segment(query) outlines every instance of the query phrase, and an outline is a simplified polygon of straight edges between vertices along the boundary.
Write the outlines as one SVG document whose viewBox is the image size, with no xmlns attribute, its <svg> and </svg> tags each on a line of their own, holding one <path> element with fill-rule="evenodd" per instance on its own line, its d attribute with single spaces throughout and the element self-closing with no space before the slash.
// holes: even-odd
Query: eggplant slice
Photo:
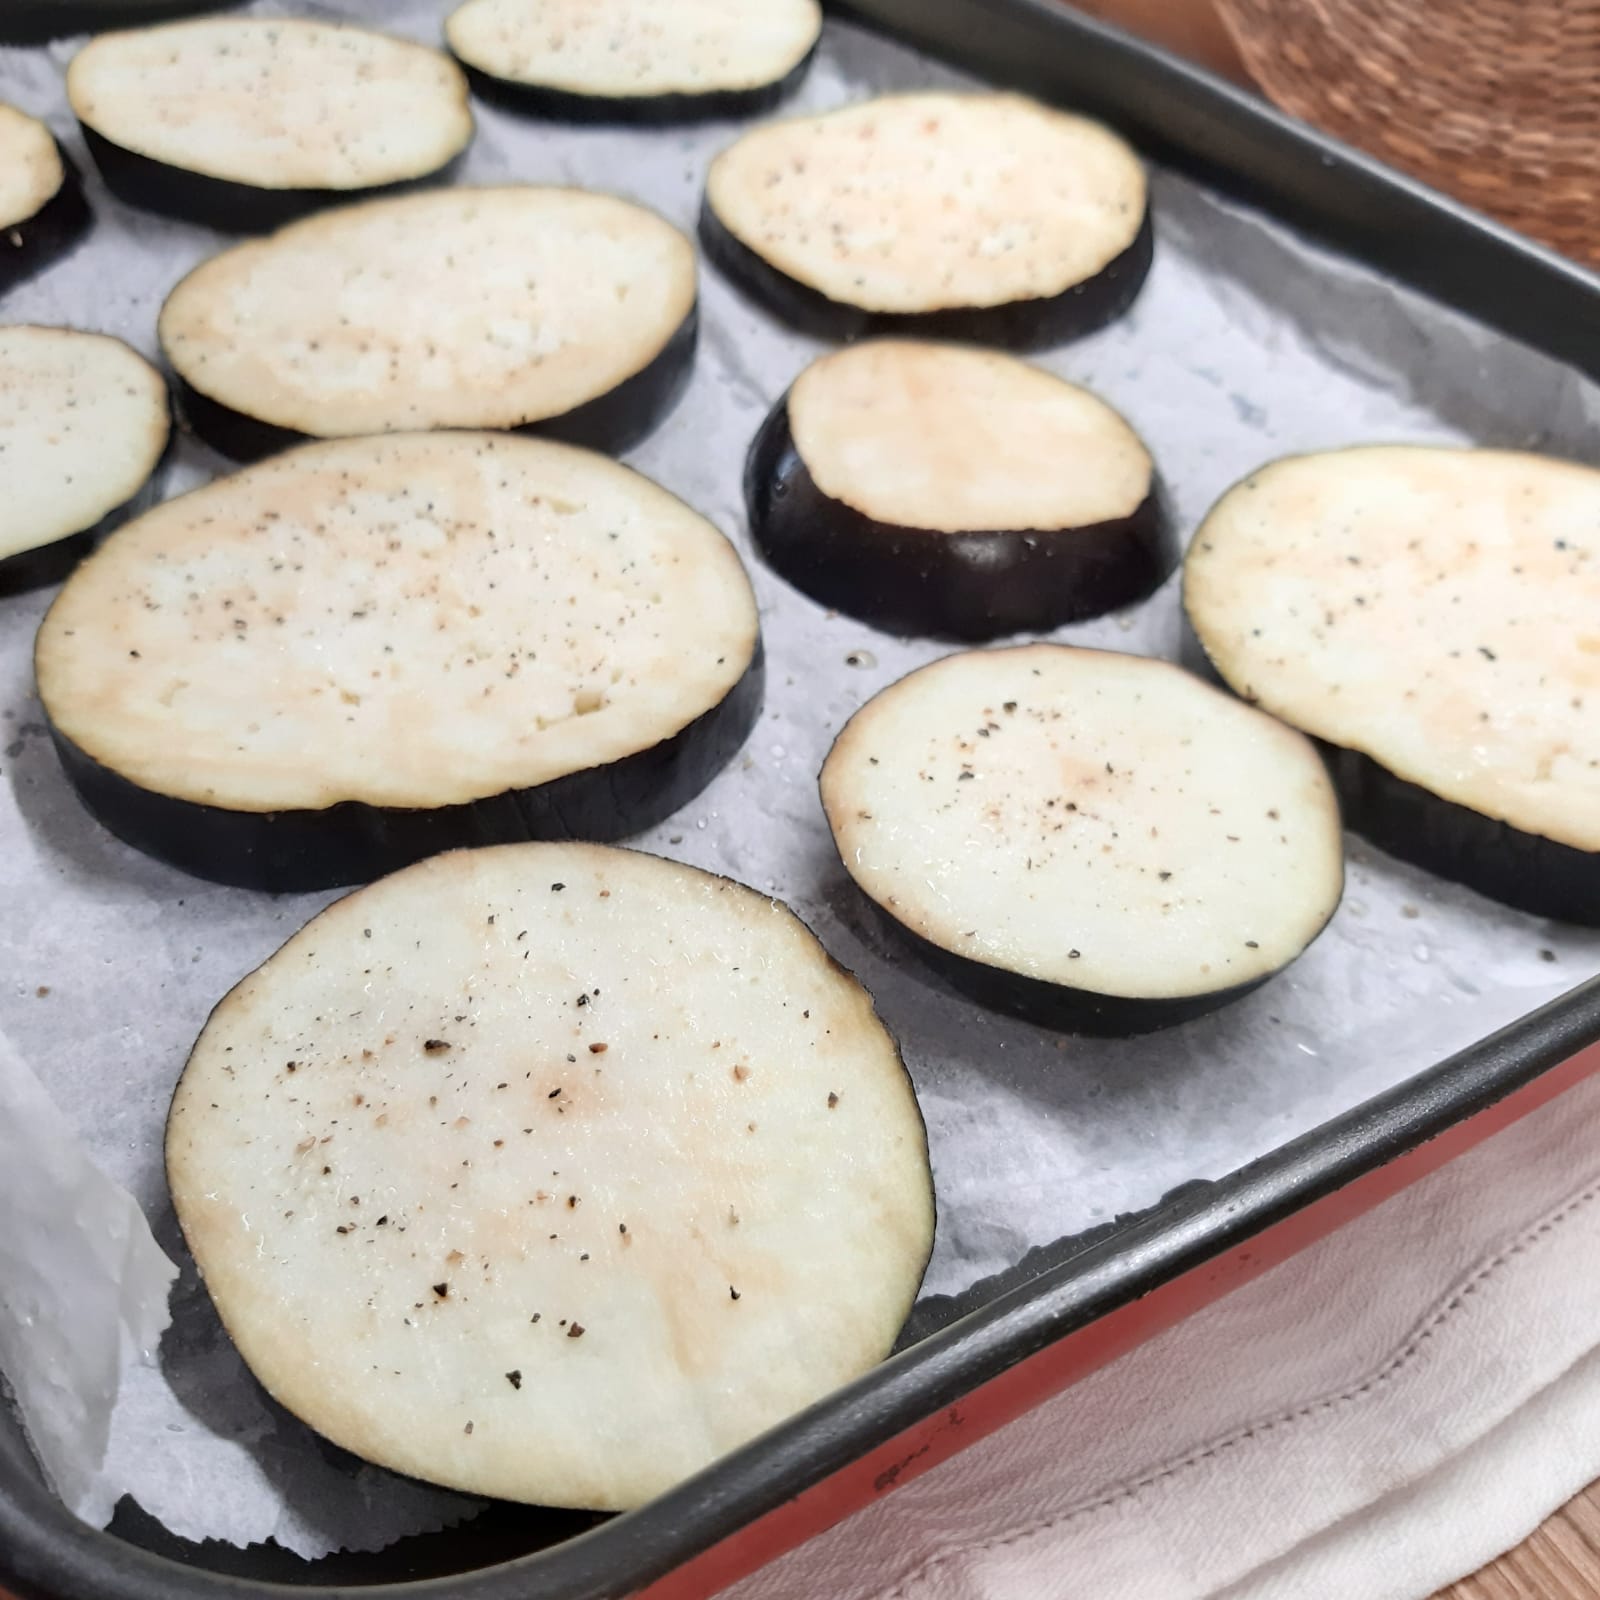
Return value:
<svg viewBox="0 0 1600 1600">
<path fill-rule="evenodd" d="M 181 384 L 180 397 L 194 430 L 224 454 L 248 460 L 306 439 L 432 428 L 524 428 L 594 448 L 622 450 L 647 433 L 679 396 L 690 375 L 697 327 L 695 250 L 690 240 L 651 211 L 610 196 L 563 188 L 512 187 L 434 191 L 327 211 L 221 253 L 192 271 L 170 294 L 159 317 L 160 342 Z"/>
<path fill-rule="evenodd" d="M 1133 603 L 1154 590 L 1177 563 L 1178 546 L 1150 455 L 1124 418 L 1089 392 L 1005 354 L 908 340 L 868 341 L 821 358 L 804 372 L 762 425 L 748 456 L 744 488 L 753 538 L 772 566 L 813 600 L 894 632 L 981 640 L 1019 631 L 1044 631 Z"/>
<path fill-rule="evenodd" d="M 0 101 L 0 296 L 4 294 L 70 250 L 88 230 L 91 218 L 79 176 L 45 124 L 10 105 Z"/>
<path fill-rule="evenodd" d="M 850 339 L 872 332 L 956 338 L 1023 349 L 1084 335 L 1127 309 L 1145 278 L 1152 253 L 1145 173 L 1134 151 L 1106 127 L 1017 95 L 926 92 L 885 97 L 752 130 L 715 159 L 709 173 L 700 231 L 707 253 L 731 278 L 795 326 L 820 337 Z"/>
<path fill-rule="evenodd" d="M 1391 445 L 1284 458 L 1261 469 L 1220 499 L 1197 533 L 1186 564 L 1184 598 L 1190 622 L 1221 677 L 1238 693 L 1319 739 L 1329 749 L 1349 824 L 1384 849 L 1522 910 L 1594 926 L 1600 919 L 1600 471 L 1528 453 Z"/>
<path fill-rule="evenodd" d="M 319 206 L 405 187 L 444 174 L 470 144 L 474 129 L 466 78 L 441 51 L 356 27 L 304 20 L 222 17 L 101 35 L 75 56 L 67 76 L 68 97 L 108 188 L 129 204 L 206 226 L 243 231 L 266 231 Z"/>
<path fill-rule="evenodd" d="M 1054 1028 L 1119 1035 L 1149 1031 L 1206 1013 L 1249 991 L 1297 959 L 1329 921 L 1343 892 L 1342 834 L 1334 789 L 1310 740 L 1165 661 L 1047 643 L 953 655 L 914 672 L 870 700 L 845 726 L 821 770 L 823 805 L 845 868 L 867 897 L 935 970 L 984 1003 Z"/>
<path fill-rule="evenodd" d="M 467 0 L 446 20 L 446 39 L 483 97 L 532 114 L 579 121 L 674 122 L 711 117 L 751 116 L 770 110 L 798 85 L 808 67 L 822 28 L 819 0 L 654 0 Z"/>
<path fill-rule="evenodd" d="M 53 582 L 65 576 L 96 540 L 142 506 L 169 441 L 170 423 L 166 385 L 160 374 L 126 344 L 107 336 L 54 327 L 0 326 L 0 507 L 0 595 Z"/>
<path fill-rule="evenodd" d="M 166 1136 L 167 1169 L 177 1215 L 219 1314 L 250 1368 L 276 1399 L 326 1437 L 368 1461 L 471 1493 L 550 1506 L 618 1511 L 636 1507 L 884 1359 L 911 1308 L 931 1249 L 934 1203 L 925 1132 L 906 1068 L 866 994 L 786 907 L 731 881 L 650 855 L 599 846 L 541 844 L 444 854 L 360 891 L 323 912 L 218 1005 L 196 1044 L 175 1093 Z"/>
<path fill-rule="evenodd" d="M 159 506 L 119 531 L 74 573 L 43 622 L 35 651 L 40 696 L 66 770 L 89 810 L 125 841 L 192 874 L 281 892 L 362 882 L 447 847 L 537 838 L 617 838 L 657 823 L 698 793 L 742 743 L 759 712 L 762 676 L 756 603 L 734 548 L 707 520 L 637 473 L 574 447 L 495 434 L 434 433 L 310 445 Z"/>
</svg>

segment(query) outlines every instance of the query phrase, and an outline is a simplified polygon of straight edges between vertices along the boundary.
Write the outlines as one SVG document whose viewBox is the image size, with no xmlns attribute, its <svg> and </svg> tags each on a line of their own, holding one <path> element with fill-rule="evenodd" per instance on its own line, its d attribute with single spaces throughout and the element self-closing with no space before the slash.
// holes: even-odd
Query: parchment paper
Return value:
<svg viewBox="0 0 1600 1600">
<path fill-rule="evenodd" d="M 734 876 L 787 900 L 869 988 L 904 1047 L 929 1126 L 941 1218 L 926 1294 L 952 1293 L 1017 1261 L 1028 1249 L 1150 1204 L 1187 1179 L 1218 1177 L 1480 1037 L 1600 969 L 1600 938 L 1514 913 L 1392 861 L 1352 838 L 1347 895 L 1331 927 L 1292 971 L 1221 1014 L 1133 1043 L 1066 1039 L 981 1011 L 930 986 L 881 948 L 834 856 L 816 798 L 815 775 L 834 731 L 872 693 L 949 646 L 897 641 L 822 610 L 772 576 L 749 551 L 739 485 L 744 450 L 761 417 L 820 346 L 782 329 L 705 270 L 700 358 L 688 397 L 630 460 L 713 518 L 744 550 L 761 602 L 770 667 L 766 711 L 746 749 L 698 801 L 639 844 Z M 254 1388 L 198 1286 L 174 1225 L 161 1170 L 161 1125 L 174 1080 L 210 1006 L 330 897 L 272 898 L 195 882 L 132 852 L 87 819 L 60 773 L 33 697 L 29 647 L 49 594 L 0 601 L 0 1019 L 98 1161 L 138 1198 L 163 1245 L 185 1266 L 157 1368 L 138 1374 L 115 1415 L 108 1472 L 175 1532 L 245 1541 L 273 1535 L 306 1554 L 344 1544 L 365 1548 L 472 1508 L 333 1453 Z M 1121 407 L 1149 442 L 1187 529 L 1230 482 L 1278 453 L 1380 439 L 1497 442 L 1589 455 L 1598 393 L 1569 372 L 1215 200 L 1171 174 L 1155 174 L 1156 267 L 1129 316 L 1041 360 Z M 645 132 L 528 123 L 480 105 L 478 136 L 461 181 L 542 180 L 607 189 L 642 200 L 692 229 L 706 163 L 739 125 Z M 118 207 L 91 178 L 98 227 L 87 247 L 7 300 L 5 320 L 67 323 L 117 334 L 153 356 L 156 308 L 178 276 L 226 240 Z M 820 108 L 879 90 L 964 81 L 897 44 L 833 23 L 794 109 Z M 0 95 L 46 117 L 91 175 L 63 96 L 68 46 L 0 52 Z M 1167 655 L 1178 645 L 1176 581 L 1134 612 L 1061 631 L 1060 638 Z M 371 22 L 436 41 L 444 0 L 343 0 L 299 10 Z M 223 470 L 218 458 L 186 441 L 166 485 L 174 493 Z"/>
</svg>

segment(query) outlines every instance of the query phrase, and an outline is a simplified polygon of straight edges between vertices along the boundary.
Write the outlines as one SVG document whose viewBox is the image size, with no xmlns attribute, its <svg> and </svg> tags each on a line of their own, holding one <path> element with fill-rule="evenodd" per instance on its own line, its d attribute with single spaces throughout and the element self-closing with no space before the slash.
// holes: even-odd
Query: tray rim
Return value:
<svg viewBox="0 0 1600 1600">
<path fill-rule="evenodd" d="M 551 1548 L 474 1571 L 421 1581 L 353 1586 L 252 1581 L 184 1564 L 79 1523 L 43 1484 L 15 1424 L 0 1427 L 0 1581 L 49 1600 L 350 1600 L 596 1600 L 667 1589 L 671 1579 L 826 1482 L 1022 1364 L 1450 1134 L 1482 1121 L 1565 1065 L 1600 1071 L 1600 977 L 1593 978 L 1411 1078 L 1212 1183 L 1188 1186 L 1095 1243 L 920 1340 L 876 1369 L 646 1506 Z M 993 81 L 1073 104 L 1127 130 L 1143 153 L 1240 199 L 1591 377 L 1600 377 L 1600 278 L 1169 53 L 1053 0 L 851 0 L 828 8 Z M 758 1553 L 744 1571 L 844 1514 L 841 1509 Z M 880 1493 L 915 1474 L 896 1472 Z"/>
</svg>

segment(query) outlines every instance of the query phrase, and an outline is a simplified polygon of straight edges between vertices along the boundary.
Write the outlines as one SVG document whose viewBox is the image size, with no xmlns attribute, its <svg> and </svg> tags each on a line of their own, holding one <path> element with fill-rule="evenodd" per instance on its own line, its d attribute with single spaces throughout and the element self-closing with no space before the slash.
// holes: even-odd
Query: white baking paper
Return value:
<svg viewBox="0 0 1600 1600">
<path fill-rule="evenodd" d="M 168 1293 L 178 1270 L 159 1247 L 135 1199 L 94 1165 L 72 1127 L 4 1034 L 0 1032 L 0 1127 L 5 1130 L 5 1159 L 0 1165 L 0 1369 L 51 1487 L 84 1519 L 101 1525 L 109 1519 L 117 1494 L 117 1474 L 104 1471 L 112 1413 L 135 1362 L 149 1362 L 169 1320 Z"/>
<path fill-rule="evenodd" d="M 814 779 L 834 731 L 872 693 L 949 646 L 893 640 L 813 605 L 767 571 L 749 549 L 739 485 L 744 451 L 762 416 L 821 345 L 787 332 L 706 270 L 698 370 L 685 400 L 630 460 L 714 519 L 744 551 L 761 601 L 769 664 L 766 711 L 745 750 L 697 802 L 638 842 L 646 848 L 730 874 L 787 900 L 870 989 L 903 1046 L 929 1126 L 941 1220 L 925 1292 L 948 1295 L 1015 1263 L 1030 1249 L 1151 1204 L 1186 1180 L 1218 1177 L 1418 1071 L 1600 969 L 1600 937 L 1511 912 L 1352 841 L 1347 897 L 1329 929 L 1293 970 L 1221 1014 L 1129 1043 L 1065 1038 L 987 1013 L 932 986 L 881 944 L 831 850 Z M 186 1052 L 212 1004 L 329 898 L 273 898 L 199 883 L 135 854 L 85 817 L 62 776 L 33 699 L 29 647 L 48 595 L 0 601 L 0 1018 L 104 1168 L 136 1195 L 162 1242 L 186 1268 L 158 1360 L 116 1414 L 111 1458 L 120 1486 L 179 1533 L 245 1540 L 275 1535 L 299 1550 L 369 1544 L 469 1509 L 332 1453 L 253 1388 L 194 1278 L 173 1223 L 161 1169 L 161 1119 Z M 1593 385 L 1165 173 L 1156 174 L 1157 259 L 1145 290 L 1125 319 L 1041 360 L 1122 408 L 1149 442 L 1187 528 L 1232 481 L 1278 453 L 1373 440 L 1488 441 L 1588 454 L 1598 408 Z M 657 132 L 531 123 L 484 106 L 462 182 L 538 180 L 605 188 L 643 201 L 692 229 L 708 158 L 739 131 L 732 122 Z M 90 183 L 99 223 L 87 247 L 10 298 L 6 319 L 70 323 L 119 334 L 152 356 L 159 300 L 184 271 L 224 242 L 215 234 L 122 209 Z M 833 23 L 794 109 L 820 108 L 879 90 L 965 81 L 887 40 Z M 47 116 L 87 170 L 60 81 L 71 48 L 0 52 L 0 95 Z M 1176 582 L 1132 613 L 1060 631 L 1061 638 L 1154 654 L 1177 650 Z M 296 9 L 360 19 L 436 41 L 443 0 L 345 0 Z M 186 441 L 168 482 L 173 493 L 223 469 L 216 457 Z"/>
</svg>

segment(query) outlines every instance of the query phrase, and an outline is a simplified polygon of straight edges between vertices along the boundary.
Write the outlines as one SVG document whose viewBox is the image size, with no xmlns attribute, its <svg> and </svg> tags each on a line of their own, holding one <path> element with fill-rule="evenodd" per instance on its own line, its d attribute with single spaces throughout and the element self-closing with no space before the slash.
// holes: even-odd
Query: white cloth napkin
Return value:
<svg viewBox="0 0 1600 1600">
<path fill-rule="evenodd" d="M 1514 1544 L 1600 1472 L 1600 1080 L 1588 1081 L 1305 1252 L 727 1592 L 726 1600 L 1242 1600 L 1420 1600 Z"/>
</svg>

